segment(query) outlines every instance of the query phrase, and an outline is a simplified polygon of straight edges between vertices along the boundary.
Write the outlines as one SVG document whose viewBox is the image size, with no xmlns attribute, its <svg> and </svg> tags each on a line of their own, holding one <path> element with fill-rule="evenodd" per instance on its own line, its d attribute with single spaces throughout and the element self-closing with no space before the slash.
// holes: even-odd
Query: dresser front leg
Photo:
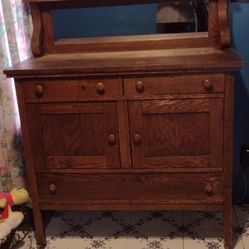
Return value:
<svg viewBox="0 0 249 249">
<path fill-rule="evenodd" d="M 233 243 L 232 228 L 233 224 L 232 215 L 232 206 L 226 206 L 225 204 L 224 209 L 224 213 L 223 211 L 224 217 L 224 248 L 227 249 L 232 249 L 233 247 Z"/>
<path fill-rule="evenodd" d="M 35 228 L 35 235 L 37 244 L 37 248 L 41 249 L 46 247 L 46 239 L 45 230 L 42 218 L 42 214 L 40 210 L 35 210 L 33 209 L 34 218 Z"/>
</svg>

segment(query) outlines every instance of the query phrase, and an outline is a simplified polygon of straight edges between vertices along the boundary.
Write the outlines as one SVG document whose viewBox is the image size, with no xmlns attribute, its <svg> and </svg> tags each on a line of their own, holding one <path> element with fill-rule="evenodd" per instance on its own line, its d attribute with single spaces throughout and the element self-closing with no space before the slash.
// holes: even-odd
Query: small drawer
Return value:
<svg viewBox="0 0 249 249">
<path fill-rule="evenodd" d="M 95 99 L 106 99 L 118 96 L 122 93 L 121 82 L 119 79 L 115 79 L 88 79 L 60 80 L 56 79 L 56 80 L 32 81 L 23 83 L 23 88 L 26 102 L 47 102 L 70 101 L 88 100 Z"/>
<path fill-rule="evenodd" d="M 37 176 L 39 198 L 44 202 L 48 202 L 54 201 L 64 203 L 77 202 L 81 203 L 87 201 L 121 201 L 119 202 L 127 201 L 130 203 L 137 203 L 142 202 L 158 204 L 170 204 L 174 203 L 183 204 L 221 204 L 223 201 L 223 178 L 221 174 L 162 174 L 148 174 L 142 173 L 138 174 L 126 173 L 115 174 L 107 173 L 103 174 L 99 173 L 91 174 L 62 173 L 52 174 L 42 173 Z"/>
<path fill-rule="evenodd" d="M 180 94 L 211 93 L 215 93 L 224 92 L 224 74 L 186 74 L 182 75 L 167 75 L 163 76 L 145 77 L 144 76 L 138 77 L 128 77 L 124 79 L 124 91 L 126 96 L 137 97 L 142 96 L 157 95 Z"/>
</svg>

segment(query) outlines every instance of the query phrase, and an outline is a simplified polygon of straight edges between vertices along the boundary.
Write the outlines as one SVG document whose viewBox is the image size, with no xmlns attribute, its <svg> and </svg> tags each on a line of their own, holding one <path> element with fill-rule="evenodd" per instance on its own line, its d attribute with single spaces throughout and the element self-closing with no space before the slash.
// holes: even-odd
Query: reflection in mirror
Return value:
<svg viewBox="0 0 249 249">
<path fill-rule="evenodd" d="M 200 0 L 184 1 L 181 0 L 177 1 L 164 1 L 166 3 L 121 6 L 103 7 L 93 8 L 71 9 L 57 9 L 52 11 L 52 16 L 55 40 L 63 38 L 95 37 L 108 36 L 142 35 L 146 34 L 194 32 L 205 32 L 208 28 L 208 0 Z"/>
<path fill-rule="evenodd" d="M 192 32 L 200 32 L 207 31 L 208 27 L 208 2 L 205 0 L 195 0 L 193 1 L 183 1 L 177 2 L 177 1 L 158 4 L 158 8 L 156 16 L 157 16 L 157 29 L 158 33 L 169 33 Z"/>
</svg>

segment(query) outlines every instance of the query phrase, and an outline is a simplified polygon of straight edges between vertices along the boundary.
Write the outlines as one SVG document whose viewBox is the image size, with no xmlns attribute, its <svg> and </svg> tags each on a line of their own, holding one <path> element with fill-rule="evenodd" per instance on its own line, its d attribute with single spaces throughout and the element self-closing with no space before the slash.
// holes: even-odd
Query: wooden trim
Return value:
<svg viewBox="0 0 249 249">
<path fill-rule="evenodd" d="M 25 0 L 31 3 L 40 3 L 44 5 L 45 6 L 49 6 L 53 8 L 78 8 L 102 6 L 109 6 L 126 5 L 143 4 L 147 4 L 152 3 L 150 4 L 157 3 L 162 3 L 167 1 L 165 0 L 117 0 L 119 1 L 111 0 L 83 0 L 85 1 L 79 0 Z M 189 0 L 187 0 L 178 0 L 178 2 L 185 2 Z"/>
<path fill-rule="evenodd" d="M 118 115 L 118 121 L 119 133 L 120 147 L 121 167 L 122 168 L 131 168 L 131 158 L 130 139 L 129 123 L 128 114 L 128 107 L 126 102 L 119 102 L 117 103 Z"/>
<path fill-rule="evenodd" d="M 104 156 L 47 156 L 47 162 L 44 168 L 59 169 L 65 169 L 69 168 L 74 169 L 82 169 L 82 168 L 86 169 L 90 169 L 95 168 L 93 169 L 100 168 L 106 168 L 107 164 L 106 159 Z"/>
<path fill-rule="evenodd" d="M 34 105 L 26 104 L 26 106 L 28 114 L 29 127 L 31 143 L 37 145 L 32 150 L 33 157 L 35 170 L 36 170 L 40 168 L 46 167 L 45 152 L 45 151 L 44 141 L 41 135 L 42 133 L 43 135 L 43 130 L 41 125 L 40 106 L 38 105 Z M 24 89 L 23 92 L 25 92 Z"/>
<path fill-rule="evenodd" d="M 44 45 L 43 43 L 44 48 L 44 52 L 47 53 L 53 53 L 54 51 L 54 42 L 53 29 L 53 25 L 52 21 L 51 12 L 49 9 L 43 9 L 42 13 L 42 17 L 44 28 Z"/>
<path fill-rule="evenodd" d="M 206 47 L 210 47 L 212 44 L 208 38 L 207 33 L 185 33 L 183 34 L 171 34 L 163 35 L 159 34 L 155 35 L 125 36 L 118 36 L 102 37 L 90 38 L 68 39 L 59 40 L 55 42 L 54 47 L 54 52 L 57 53 L 93 52 L 123 51 L 136 50 L 134 51 L 143 50 L 169 49 L 178 48 L 183 48 Z"/>
<path fill-rule="evenodd" d="M 105 149 L 105 155 L 107 163 L 107 168 L 119 168 L 121 167 L 120 162 L 120 143 L 119 139 L 118 120 L 117 107 L 117 103 L 113 102 L 105 102 L 103 103 L 104 109 L 104 129 Z M 114 135 L 116 139 L 116 140 L 113 145 L 108 142 L 108 137 L 110 134 Z"/>
<path fill-rule="evenodd" d="M 144 162 L 144 154 L 143 145 L 144 133 L 143 120 L 142 105 L 142 101 L 132 101 L 128 103 L 129 109 L 130 132 L 131 141 L 132 159 L 132 168 L 141 168 Z M 141 144 L 135 144 L 134 140 L 134 136 L 137 135 L 141 136 Z"/>
<path fill-rule="evenodd" d="M 229 21 L 228 6 L 228 0 L 218 0 L 218 18 L 219 24 L 220 40 L 220 44 L 221 48 L 225 48 L 230 47 L 231 43 L 230 38 Z"/>
<path fill-rule="evenodd" d="M 190 32 L 189 33 L 185 33 L 163 34 L 150 34 L 142 35 L 120 36 L 112 36 L 102 37 L 76 38 L 60 39 L 55 42 L 56 45 L 64 45 L 73 44 L 78 45 L 85 44 L 83 45 L 92 44 L 98 44 L 99 47 L 102 44 L 117 43 L 121 43 L 125 46 L 127 42 L 145 42 L 143 41 L 153 42 L 170 41 L 174 39 L 182 40 L 185 39 L 193 41 L 195 39 L 202 39 L 206 41 L 207 41 L 208 36 L 206 32 Z M 180 44 L 183 45 L 185 44 Z"/>
<path fill-rule="evenodd" d="M 187 203 L 186 200 L 169 200 L 161 199 L 163 200 L 158 199 L 153 201 L 154 200 L 137 199 L 139 200 L 83 200 L 69 201 L 72 202 L 70 203 L 75 205 L 80 204 L 93 205 L 91 204 L 100 205 L 107 205 L 105 204 L 116 205 L 120 204 L 125 205 L 137 205 L 141 204 L 146 205 L 153 205 L 153 204 L 162 206 L 165 205 L 171 204 L 172 205 L 179 205 L 183 206 L 185 205 L 192 204 L 198 206 L 198 204 L 222 204 L 223 200 L 221 199 L 209 201 L 205 200 L 206 199 L 200 200 L 189 200 Z M 51 200 L 41 199 L 41 202 L 44 202 L 52 204 L 61 203 L 63 206 L 65 203 L 66 207 L 68 205 L 68 201 L 63 201 Z"/>
<path fill-rule="evenodd" d="M 94 102 L 94 104 L 90 103 L 56 103 L 50 104 L 52 103 L 45 104 L 41 104 L 39 107 L 40 114 L 72 114 L 89 113 L 100 114 L 104 113 L 104 110 L 103 103 L 99 102 Z"/>
<path fill-rule="evenodd" d="M 224 112 L 223 114 L 224 106 L 224 99 L 222 98 L 214 98 L 209 100 L 210 102 L 210 164 L 214 167 L 218 167 L 223 168 L 224 163 L 223 160 L 223 128 L 224 130 L 223 123 L 223 118 Z"/>
<path fill-rule="evenodd" d="M 224 200 L 220 199 L 214 200 L 211 201 L 203 199 L 204 200 L 189 200 L 187 203 L 185 199 L 181 200 L 169 200 L 161 199 L 163 200 L 157 199 L 156 201 L 154 200 L 146 200 L 142 199 L 134 200 L 86 200 L 71 201 L 70 199 L 70 204 L 66 201 L 49 200 L 45 199 L 41 199 L 40 201 L 44 203 L 55 204 L 60 204 L 63 206 L 67 206 L 71 204 L 74 205 L 80 204 L 91 205 L 120 205 L 131 205 L 129 206 L 136 205 L 160 205 L 161 207 L 165 205 L 165 206 L 170 205 L 177 205 L 184 206 L 189 204 L 198 206 L 200 204 L 222 204 Z"/>
<path fill-rule="evenodd" d="M 209 36 L 212 42 L 221 48 L 227 48 L 231 46 L 231 38 L 229 26 L 229 15 L 228 10 L 229 12 L 228 3 L 229 5 L 228 0 L 219 0 L 215 1 L 211 1 L 209 4 L 209 11 L 208 30 Z"/>
<path fill-rule="evenodd" d="M 33 22 L 33 32 L 31 42 L 31 46 L 32 52 L 34 56 L 42 56 L 44 51 L 43 50 L 44 32 L 44 28 L 42 20 L 42 15 L 41 10 L 38 4 L 32 4 L 31 9 L 32 18 Z"/>
<path fill-rule="evenodd" d="M 38 200 L 38 194 L 36 178 L 35 165 L 34 158 L 32 157 L 33 153 L 31 140 L 29 127 L 28 116 L 24 100 L 22 85 L 16 79 L 15 84 L 20 116 L 21 126 L 23 136 L 24 152 L 25 160 L 27 169 L 28 183 L 28 190 L 31 196 L 32 201 L 32 205 L 35 223 L 35 233 L 37 244 L 41 245 L 45 245 L 46 243 L 45 229 L 43 225 L 41 210 Z"/>
<path fill-rule="evenodd" d="M 225 237 L 224 235 L 225 244 L 225 248 L 232 248 L 232 178 L 233 156 L 233 99 L 234 93 L 233 89 L 234 85 L 234 76 L 227 72 L 225 80 L 225 98 L 224 107 L 225 107 L 224 114 L 224 191 L 224 204 L 223 208 L 224 216 L 224 229 Z"/>
<path fill-rule="evenodd" d="M 146 168 L 171 168 L 169 169 L 188 167 L 192 169 L 194 172 L 195 168 L 204 168 L 209 166 L 210 159 L 209 155 L 205 155 L 201 156 L 182 156 L 154 157 L 146 157 L 144 158 L 143 167 Z"/>
<path fill-rule="evenodd" d="M 216 1 L 211 1 L 209 4 L 209 11 L 208 28 L 208 32 L 210 40 L 217 46 L 219 46 L 220 38 L 219 27 L 218 20 L 217 3 Z"/>
<path fill-rule="evenodd" d="M 160 211 L 164 210 L 164 211 L 168 210 L 181 211 L 186 210 L 205 211 L 209 210 L 210 211 L 215 211 L 222 210 L 222 204 L 220 203 L 215 204 L 215 203 L 209 204 L 211 203 L 201 204 L 176 204 L 178 205 L 170 204 L 160 204 L 156 203 L 151 204 L 137 203 L 131 204 L 133 203 L 125 204 L 107 204 L 111 201 L 109 201 L 102 203 L 79 203 L 75 204 L 65 203 L 52 203 L 42 199 L 40 201 L 40 205 L 42 210 L 72 210 L 79 211 L 77 210 L 94 211 L 101 211 L 105 210 L 120 211 Z"/>
<path fill-rule="evenodd" d="M 194 113 L 203 112 L 208 112 L 209 110 L 209 99 L 199 99 L 195 98 L 197 99 L 183 99 L 163 100 L 151 100 L 143 101 L 142 106 L 142 112 L 147 114 L 156 113 L 158 114 L 163 113 L 189 113 L 196 112 Z"/>
<path fill-rule="evenodd" d="M 84 0 L 84 3 L 94 3 L 99 5 L 99 4 L 103 3 L 107 4 L 110 3 L 114 5 L 117 4 L 117 5 L 122 4 L 126 4 L 131 3 L 129 4 L 138 3 L 142 4 L 145 3 L 156 3 L 165 2 L 166 0 L 128 0 L 90 0 Z M 31 3 L 59 3 L 78 4 L 82 3 L 82 0 L 25 0 L 26 2 Z M 189 0 L 187 0 L 178 0 L 178 2 L 185 2 Z"/>
<path fill-rule="evenodd" d="M 179 173 L 194 173 L 192 174 L 199 173 L 222 173 L 224 169 L 220 168 L 207 167 L 199 168 L 191 168 L 183 167 L 175 168 L 177 167 L 173 168 L 162 168 L 158 169 L 148 168 L 118 168 L 93 169 L 51 169 L 53 168 L 47 169 L 49 168 L 43 169 L 41 168 L 37 169 L 37 172 L 42 173 L 59 173 L 80 174 L 92 174 L 90 173 L 96 174 L 94 173 L 108 174 L 131 173 L 137 174 L 150 173 L 166 173 L 170 174 Z"/>
<path fill-rule="evenodd" d="M 164 95 L 166 94 L 158 95 L 159 94 L 144 96 L 145 95 L 141 96 L 128 97 L 124 97 L 124 100 L 160 100 L 164 99 L 164 100 L 183 99 L 199 99 L 197 98 L 203 99 L 222 98 L 224 97 L 224 93 L 219 93 L 205 94 L 201 94 L 195 93 L 197 94 L 172 94 Z"/>
</svg>

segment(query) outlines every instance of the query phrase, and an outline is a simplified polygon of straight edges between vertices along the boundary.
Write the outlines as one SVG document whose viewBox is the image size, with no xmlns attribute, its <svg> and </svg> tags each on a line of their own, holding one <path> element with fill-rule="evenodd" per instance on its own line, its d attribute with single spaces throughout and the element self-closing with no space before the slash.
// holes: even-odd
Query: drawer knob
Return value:
<svg viewBox="0 0 249 249">
<path fill-rule="evenodd" d="M 98 82 L 96 86 L 96 90 L 98 94 L 104 94 L 105 91 L 105 87 L 103 83 L 102 82 Z"/>
<path fill-rule="evenodd" d="M 50 184 L 49 187 L 49 192 L 51 193 L 55 193 L 56 191 L 56 185 L 54 184 Z"/>
<path fill-rule="evenodd" d="M 211 92 L 213 90 L 213 86 L 211 81 L 207 79 L 203 82 L 203 86 L 204 88 L 207 92 Z"/>
<path fill-rule="evenodd" d="M 141 135 L 137 133 L 136 135 L 135 133 L 133 138 L 134 144 L 139 145 L 140 145 L 142 141 L 141 136 Z"/>
<path fill-rule="evenodd" d="M 139 93 L 143 93 L 144 91 L 144 85 L 143 81 L 140 81 L 140 80 L 136 82 L 136 91 Z"/>
<path fill-rule="evenodd" d="M 211 196 L 215 193 L 214 192 L 212 184 L 209 183 L 205 186 L 205 190 L 204 188 L 206 194 L 209 196 Z"/>
<path fill-rule="evenodd" d="M 38 98 L 41 98 L 43 96 L 44 90 L 42 85 L 36 85 L 35 88 L 35 93 Z"/>
<path fill-rule="evenodd" d="M 111 145 L 115 145 L 116 143 L 116 136 L 113 134 L 109 134 L 108 139 L 109 144 Z"/>
</svg>

